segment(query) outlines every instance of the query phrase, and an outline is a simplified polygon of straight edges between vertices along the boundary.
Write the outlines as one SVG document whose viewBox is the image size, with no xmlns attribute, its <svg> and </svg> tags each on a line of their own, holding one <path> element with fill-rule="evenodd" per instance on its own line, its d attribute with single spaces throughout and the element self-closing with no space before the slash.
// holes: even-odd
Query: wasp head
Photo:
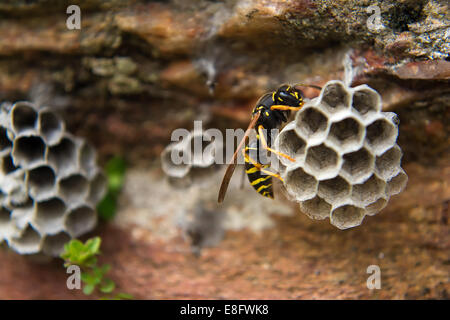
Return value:
<svg viewBox="0 0 450 320">
<path fill-rule="evenodd" d="M 296 107 L 302 104 L 303 102 L 303 95 L 302 91 L 294 87 L 288 85 L 284 85 L 280 87 L 273 94 L 273 99 L 275 103 L 282 105 L 286 105 Z"/>
</svg>

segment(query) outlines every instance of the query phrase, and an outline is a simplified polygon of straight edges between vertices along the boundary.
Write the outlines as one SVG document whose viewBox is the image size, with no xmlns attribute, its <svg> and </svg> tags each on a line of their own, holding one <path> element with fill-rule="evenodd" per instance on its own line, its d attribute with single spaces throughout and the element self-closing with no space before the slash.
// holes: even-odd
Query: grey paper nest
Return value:
<svg viewBox="0 0 450 320">
<path fill-rule="evenodd" d="M 300 203 L 301 210 L 311 218 L 316 219 L 330 218 L 330 223 L 342 230 L 360 225 L 366 215 L 372 216 L 384 208 L 392 195 L 400 193 L 406 185 L 408 177 L 401 167 L 402 151 L 396 143 L 398 132 L 398 118 L 393 112 L 381 112 L 381 99 L 378 93 L 366 85 L 350 88 L 340 81 L 329 81 L 321 91 L 320 96 L 308 102 L 297 114 L 295 120 L 287 124 L 278 136 L 275 142 L 276 149 L 294 158 L 294 163 L 282 157 L 278 157 L 283 166 L 282 175 L 287 192 L 294 200 Z"/>
<path fill-rule="evenodd" d="M 0 106 L 0 204 L 0 243 L 5 239 L 10 248 L 21 254 L 33 254 L 42 253 L 52 256 L 58 256 L 63 248 L 64 243 L 93 229 L 98 221 L 95 208 L 106 192 L 106 181 L 101 171 L 96 164 L 95 151 L 85 141 L 66 132 L 64 122 L 49 108 L 37 108 L 34 104 L 27 102 L 18 102 L 14 104 L 4 103 Z"/>
<path fill-rule="evenodd" d="M 222 142 L 215 139 L 208 134 L 207 131 L 192 131 L 186 138 L 179 142 L 173 142 L 166 147 L 161 154 L 161 161 L 162 169 L 169 178 L 169 182 L 175 186 L 188 186 L 196 182 L 201 182 L 210 178 L 212 174 L 217 173 L 217 166 L 215 162 L 215 156 L 217 151 L 224 147 Z M 174 162 L 173 156 L 176 154 L 181 157 L 183 154 L 186 158 L 186 161 Z M 194 145 L 196 142 L 200 145 L 199 150 L 195 150 Z"/>
</svg>

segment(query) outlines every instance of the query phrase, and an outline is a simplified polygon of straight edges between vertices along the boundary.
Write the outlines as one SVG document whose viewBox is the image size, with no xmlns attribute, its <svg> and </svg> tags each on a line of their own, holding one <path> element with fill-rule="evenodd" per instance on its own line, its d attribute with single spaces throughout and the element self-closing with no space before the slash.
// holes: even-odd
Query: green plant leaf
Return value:
<svg viewBox="0 0 450 320">
<path fill-rule="evenodd" d="M 105 220 L 109 220 L 113 218 L 116 212 L 117 206 L 117 197 L 111 193 L 109 192 L 108 192 L 105 197 L 101 200 L 97 206 L 97 210 L 99 214 L 99 216 Z"/>
<path fill-rule="evenodd" d="M 126 169 L 126 165 L 124 160 L 120 157 L 116 156 L 109 160 L 106 165 L 106 172 L 108 180 L 108 187 L 109 191 L 115 193 L 119 192 L 123 184 L 124 176 Z"/>
<path fill-rule="evenodd" d="M 101 239 L 100 237 L 96 237 L 86 241 L 85 248 L 86 249 L 87 249 L 90 254 L 94 255 L 99 254 L 99 251 L 101 243 Z"/>
<path fill-rule="evenodd" d="M 86 295 L 91 295 L 95 288 L 95 285 L 90 284 L 86 284 L 83 288 L 83 293 Z"/>
<path fill-rule="evenodd" d="M 126 293 L 120 293 L 115 296 L 115 298 L 118 300 L 128 300 L 133 299 L 135 298 L 131 295 Z"/>
<path fill-rule="evenodd" d="M 108 183 L 108 189 L 107 193 L 97 206 L 97 210 L 100 217 L 106 220 L 109 220 L 114 217 L 117 207 L 117 200 L 123 184 L 126 168 L 125 161 L 121 157 L 115 156 L 108 161 L 105 167 L 106 174 Z"/>
<path fill-rule="evenodd" d="M 81 279 L 84 283 L 92 285 L 94 285 L 100 282 L 98 278 L 94 275 L 90 274 L 86 272 L 82 272 L 81 275 Z"/>
<path fill-rule="evenodd" d="M 104 282 L 100 287 L 100 291 L 104 293 L 111 293 L 115 288 L 115 283 L 110 279 L 105 279 Z"/>
<path fill-rule="evenodd" d="M 96 276 L 100 278 L 102 278 L 110 269 L 110 265 L 106 264 L 100 267 L 93 267 L 93 271 Z"/>
</svg>

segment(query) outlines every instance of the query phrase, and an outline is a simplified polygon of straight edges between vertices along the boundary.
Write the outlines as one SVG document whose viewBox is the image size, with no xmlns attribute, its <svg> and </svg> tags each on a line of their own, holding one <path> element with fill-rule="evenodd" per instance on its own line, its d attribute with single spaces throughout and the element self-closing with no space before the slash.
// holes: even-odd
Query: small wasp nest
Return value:
<svg viewBox="0 0 450 320">
<path fill-rule="evenodd" d="M 191 184 L 192 182 L 201 181 L 205 178 L 210 177 L 212 173 L 216 172 L 216 164 L 215 160 L 216 152 L 222 148 L 222 142 L 215 139 L 205 131 L 192 131 L 189 135 L 179 142 L 175 142 L 168 145 L 163 151 L 161 155 L 161 164 L 163 170 L 169 178 L 169 180 L 173 185 L 180 186 L 186 186 Z"/>
<path fill-rule="evenodd" d="M 34 104 L 27 102 L 18 102 L 14 104 L 4 103 L 0 107 L 0 242 L 6 240 L 10 248 L 21 254 L 31 254 L 42 253 L 52 256 L 58 256 L 63 248 L 64 243 L 93 229 L 97 221 L 95 208 L 106 190 L 106 181 L 96 164 L 95 151 L 81 139 L 74 137 L 66 132 L 64 122 L 49 108 L 37 108 Z"/>
<path fill-rule="evenodd" d="M 400 165 L 402 152 L 396 143 L 398 132 L 398 117 L 392 112 L 381 112 L 381 99 L 378 93 L 367 85 L 363 85 L 353 88 L 346 87 L 341 81 L 329 81 L 322 90 L 320 96 L 310 101 L 298 112 L 294 121 L 285 126 L 278 136 L 275 142 L 276 149 L 294 158 L 295 163 L 279 156 L 283 168 L 281 172 L 287 192 L 296 201 L 300 203 L 301 210 L 311 218 L 316 219 L 330 218 L 330 222 L 340 230 L 360 225 L 366 215 L 374 215 L 384 208 L 392 195 L 400 193 L 406 185 L 408 177 Z"/>
</svg>

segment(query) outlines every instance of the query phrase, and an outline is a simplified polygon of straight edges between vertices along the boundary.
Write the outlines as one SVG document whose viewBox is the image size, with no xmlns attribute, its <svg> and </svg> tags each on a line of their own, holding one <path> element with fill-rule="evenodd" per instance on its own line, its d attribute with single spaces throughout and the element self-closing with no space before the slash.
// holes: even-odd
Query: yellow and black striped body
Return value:
<svg viewBox="0 0 450 320">
<path fill-rule="evenodd" d="M 267 163 L 267 157 L 259 153 L 264 153 L 265 149 L 260 152 L 260 143 L 259 139 L 250 142 L 244 149 L 245 170 L 249 181 L 252 186 L 257 192 L 263 196 L 273 199 L 274 197 L 273 189 L 272 184 L 273 180 L 271 176 L 264 173 L 260 169 L 266 169 L 266 170 L 270 167 L 270 163 Z M 252 163 L 251 159 L 259 164 L 257 166 Z"/>
<path fill-rule="evenodd" d="M 261 143 L 258 131 L 257 131 L 260 126 L 264 129 L 265 139 L 269 147 L 271 146 L 272 136 L 272 129 L 280 129 L 283 123 L 287 121 L 290 114 L 290 110 L 272 110 L 271 107 L 275 105 L 282 105 L 294 107 L 300 107 L 303 103 L 303 98 L 300 90 L 288 85 L 283 85 L 273 92 L 266 94 L 260 98 L 253 110 L 253 114 L 261 113 L 255 127 L 256 131 L 256 140 L 251 141 L 249 145 L 245 147 L 244 151 L 245 163 L 245 167 L 248 178 L 253 188 L 260 194 L 273 200 L 274 196 L 272 184 L 273 180 L 272 176 L 265 174 L 262 170 L 269 171 L 270 165 L 269 158 Z M 257 164 L 256 166 L 250 159 Z"/>
</svg>

